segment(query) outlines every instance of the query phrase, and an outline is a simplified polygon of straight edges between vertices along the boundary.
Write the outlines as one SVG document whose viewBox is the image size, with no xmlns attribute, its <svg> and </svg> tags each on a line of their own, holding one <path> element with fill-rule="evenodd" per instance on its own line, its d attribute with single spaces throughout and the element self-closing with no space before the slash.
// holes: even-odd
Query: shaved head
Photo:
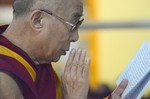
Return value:
<svg viewBox="0 0 150 99">
<path fill-rule="evenodd" d="M 79 17 L 81 17 L 83 13 L 83 1 L 81 0 L 57 0 L 60 2 L 56 2 L 54 6 L 53 4 L 53 8 L 55 9 L 51 10 L 49 11 L 51 11 L 58 16 L 59 16 L 64 19 L 69 21 L 70 22 L 75 23 L 71 20 L 76 20 L 77 21 Z"/>
<path fill-rule="evenodd" d="M 16 17 L 20 16 L 25 15 L 31 11 L 33 10 L 40 9 L 46 9 L 52 11 L 54 13 L 58 13 L 62 14 L 62 13 L 64 14 L 67 13 L 65 14 L 69 13 L 65 11 L 70 10 L 72 10 L 68 8 L 71 8 L 76 5 L 76 1 L 77 2 L 81 5 L 75 6 L 78 7 L 74 9 L 82 9 L 83 0 L 14 0 L 13 3 L 13 8 L 14 16 Z"/>
<path fill-rule="evenodd" d="M 14 0 L 13 3 L 13 12 L 15 16 L 21 16 L 25 14 L 26 14 L 32 10 L 39 9 L 43 9 L 52 10 L 52 11 L 58 7 L 58 3 L 59 5 L 62 0 Z"/>
<path fill-rule="evenodd" d="M 35 2 L 35 0 L 14 0 L 13 3 L 13 12 L 16 17 L 19 16 L 24 15 L 24 14 L 29 12 Z"/>
</svg>

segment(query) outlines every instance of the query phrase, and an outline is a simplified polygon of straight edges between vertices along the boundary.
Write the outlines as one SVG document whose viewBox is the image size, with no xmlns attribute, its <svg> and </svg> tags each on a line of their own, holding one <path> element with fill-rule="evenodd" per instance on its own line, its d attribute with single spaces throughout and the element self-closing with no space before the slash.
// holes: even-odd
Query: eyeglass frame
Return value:
<svg viewBox="0 0 150 99">
<path fill-rule="evenodd" d="M 81 17 L 78 21 L 77 23 L 76 21 L 76 24 L 71 23 L 60 17 L 56 15 L 50 11 L 45 9 L 39 9 L 39 10 L 44 12 L 50 15 L 55 16 L 55 17 L 63 22 L 68 25 L 72 27 L 70 30 L 70 32 L 74 32 L 74 31 L 78 30 L 78 29 L 84 20 L 85 19 Z"/>
</svg>

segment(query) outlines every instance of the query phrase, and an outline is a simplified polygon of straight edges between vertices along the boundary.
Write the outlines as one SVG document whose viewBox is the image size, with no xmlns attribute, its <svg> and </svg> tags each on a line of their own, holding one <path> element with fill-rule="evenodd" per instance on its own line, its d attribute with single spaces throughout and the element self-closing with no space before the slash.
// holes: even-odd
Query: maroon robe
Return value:
<svg viewBox="0 0 150 99">
<path fill-rule="evenodd" d="M 32 69 L 35 73 L 35 79 L 34 81 L 32 76 L 31 78 L 31 75 L 24 65 L 19 61 L 18 60 L 20 59 L 16 59 L 14 58 L 3 54 L 3 50 L 0 54 L 0 71 L 4 71 L 9 72 L 10 76 L 13 77 L 19 86 L 22 92 L 24 99 L 56 99 L 56 83 L 58 83 L 56 79 L 57 78 L 55 73 L 51 65 L 52 64 L 41 64 L 37 66 L 25 52 L 21 49 L 13 44 L 7 39 L 4 36 L 0 35 L 0 46 L 3 46 L 9 49 L 13 52 L 14 52 L 24 59 L 31 67 Z M 0 26 L 0 32 L 1 34 L 6 30 L 7 26 Z"/>
</svg>

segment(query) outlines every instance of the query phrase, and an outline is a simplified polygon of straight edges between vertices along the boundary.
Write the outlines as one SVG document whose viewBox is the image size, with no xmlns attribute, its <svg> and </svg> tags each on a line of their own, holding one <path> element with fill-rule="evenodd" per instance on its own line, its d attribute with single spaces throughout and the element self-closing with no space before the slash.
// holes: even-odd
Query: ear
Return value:
<svg viewBox="0 0 150 99">
<path fill-rule="evenodd" d="M 33 11 L 30 16 L 30 24 L 33 29 L 37 31 L 40 31 L 43 26 L 43 13 L 41 11 L 37 10 L 35 11 Z"/>
</svg>

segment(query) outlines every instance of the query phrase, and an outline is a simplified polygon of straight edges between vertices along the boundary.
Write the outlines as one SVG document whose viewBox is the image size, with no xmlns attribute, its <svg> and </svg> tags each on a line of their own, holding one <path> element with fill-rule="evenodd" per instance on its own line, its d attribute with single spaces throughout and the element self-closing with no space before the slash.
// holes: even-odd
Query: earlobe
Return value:
<svg viewBox="0 0 150 99">
<path fill-rule="evenodd" d="M 38 11 L 34 11 L 31 13 L 30 20 L 30 24 L 32 28 L 39 31 L 43 26 L 42 22 L 43 14 L 42 12 L 37 10 Z"/>
</svg>

